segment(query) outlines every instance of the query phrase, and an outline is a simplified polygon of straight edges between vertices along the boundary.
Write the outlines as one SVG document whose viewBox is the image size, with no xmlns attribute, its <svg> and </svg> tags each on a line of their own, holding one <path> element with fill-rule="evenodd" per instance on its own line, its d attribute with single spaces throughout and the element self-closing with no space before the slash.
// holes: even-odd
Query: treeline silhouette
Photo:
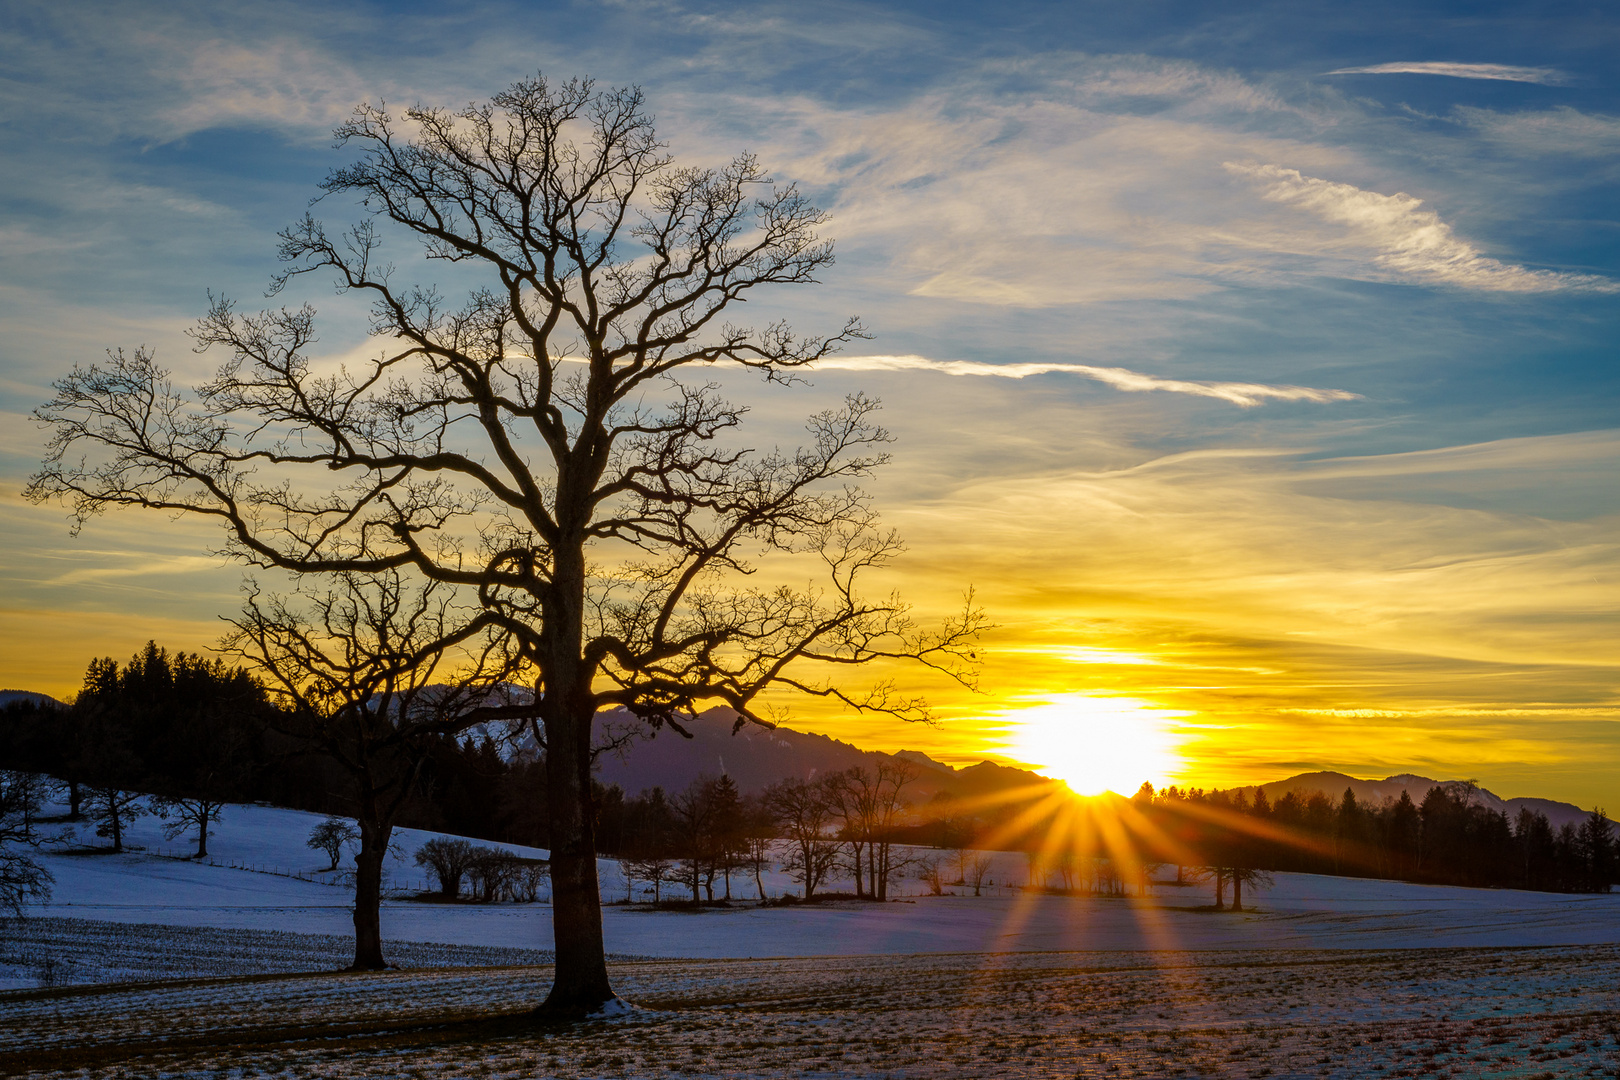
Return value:
<svg viewBox="0 0 1620 1080">
<path fill-rule="evenodd" d="M 160 805 L 182 800 L 210 804 L 257 802 L 354 817 L 354 778 L 311 744 L 285 733 L 291 727 L 252 674 L 214 659 L 168 650 L 150 642 L 124 665 L 106 657 L 91 661 L 76 700 L 65 708 L 29 700 L 12 701 L 0 714 L 0 769 L 44 774 L 57 778 L 72 816 L 89 818 L 116 848 L 132 814 L 142 812 L 136 794 L 152 795 Z M 546 846 L 543 764 L 530 757 L 503 755 L 491 738 L 471 733 L 460 739 L 444 738 L 434 746 L 401 820 L 403 825 L 499 841 Z"/>
<path fill-rule="evenodd" d="M 1570 892 L 1609 892 L 1617 876 L 1617 843 L 1611 823 L 1602 809 L 1595 809 L 1578 826 L 1569 822 L 1555 830 L 1545 814 L 1524 807 L 1513 819 L 1476 801 L 1471 784 L 1432 786 L 1419 804 L 1406 793 L 1375 806 L 1361 803 L 1349 788 L 1337 802 L 1320 791 L 1291 791 L 1272 802 L 1262 789 L 1213 790 L 1169 788 L 1156 792 L 1147 784 L 1131 801 L 1132 814 L 1140 820 L 1133 833 L 1149 858 L 1193 865 L 1215 874 L 1247 870 L 1307 872 L 1396 879 L 1438 884 Z"/>
<path fill-rule="evenodd" d="M 700 777 L 680 793 L 655 789 L 635 795 L 595 785 L 597 849 L 614 857 L 658 899 L 669 884 L 691 901 L 723 899 L 737 874 L 758 884 L 767 863 L 779 863 L 811 898 L 831 880 L 853 881 L 856 896 L 884 897 L 892 880 L 909 872 L 926 879 L 930 866 L 912 848 L 1029 850 L 1034 881 L 1037 854 L 1061 870 L 1073 857 L 1108 860 L 1120 881 L 1141 877 L 1143 868 L 1172 863 L 1223 888 L 1254 884 L 1270 871 L 1293 871 L 1568 892 L 1610 891 L 1620 858 L 1613 830 L 1603 810 L 1555 829 L 1545 815 L 1525 808 L 1512 819 L 1479 803 L 1469 785 L 1436 785 L 1417 803 L 1405 794 L 1376 806 L 1362 804 L 1349 789 L 1337 802 L 1319 791 L 1295 791 L 1270 801 L 1261 789 L 1142 788 L 1129 802 L 1079 804 L 1045 789 L 976 804 L 941 799 L 912 806 L 907 788 L 916 775 L 905 761 L 808 780 L 785 780 L 760 793 L 739 793 L 728 777 Z M 300 740 L 265 690 L 246 670 L 150 643 L 123 665 L 104 657 L 91 661 L 74 704 L 63 708 L 20 699 L 0 711 L 0 770 L 55 776 L 74 815 L 89 817 L 115 848 L 143 800 L 172 816 L 172 835 L 194 836 L 204 854 L 209 823 L 225 802 L 263 802 L 324 813 L 355 816 L 354 778 L 308 741 Z M 492 728 L 434 740 L 397 824 L 493 841 L 548 848 L 545 763 L 532 749 L 503 747 Z M 1075 823 L 1107 815 L 1109 827 Z"/>
</svg>

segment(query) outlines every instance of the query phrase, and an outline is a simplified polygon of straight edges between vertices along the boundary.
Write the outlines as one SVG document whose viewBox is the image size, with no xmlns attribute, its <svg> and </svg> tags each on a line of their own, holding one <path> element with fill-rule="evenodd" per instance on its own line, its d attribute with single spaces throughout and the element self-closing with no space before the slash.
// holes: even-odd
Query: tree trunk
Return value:
<svg viewBox="0 0 1620 1080">
<path fill-rule="evenodd" d="M 1242 912 L 1242 878 L 1241 874 L 1234 873 L 1232 877 L 1233 891 L 1233 897 L 1232 910 L 1235 912 Z"/>
<path fill-rule="evenodd" d="M 590 731 L 593 717 L 586 686 L 569 695 L 565 671 L 553 669 L 548 676 L 543 707 L 547 742 L 546 770 L 552 869 L 555 964 L 553 985 L 540 1010 L 541 1014 L 578 1017 L 593 1012 L 615 997 L 607 975 L 590 799 Z M 581 665 L 577 655 L 571 659 L 575 670 Z"/>
<path fill-rule="evenodd" d="M 380 928 L 380 891 L 382 868 L 391 832 L 391 826 L 374 824 L 374 814 L 363 811 L 359 816 L 360 850 L 356 857 L 354 921 L 355 933 L 355 956 L 351 971 L 382 970 L 388 966 L 382 952 Z"/>
<path fill-rule="evenodd" d="M 107 796 L 107 802 L 114 853 L 119 853 L 123 851 L 121 825 L 121 813 L 122 807 L 119 801 L 119 791 L 109 788 Z"/>
<path fill-rule="evenodd" d="M 1224 893 L 1225 879 L 1223 874 L 1218 871 L 1213 874 L 1215 887 L 1215 910 L 1224 910 Z"/>
<path fill-rule="evenodd" d="M 79 781 L 71 778 L 68 782 L 70 809 L 70 819 L 76 821 L 81 819 L 81 803 L 82 795 Z"/>
<path fill-rule="evenodd" d="M 202 800 L 199 804 L 199 824 L 198 847 L 195 859 L 200 860 L 207 858 L 207 844 L 209 817 L 209 813 L 212 808 L 211 804 Z"/>
</svg>

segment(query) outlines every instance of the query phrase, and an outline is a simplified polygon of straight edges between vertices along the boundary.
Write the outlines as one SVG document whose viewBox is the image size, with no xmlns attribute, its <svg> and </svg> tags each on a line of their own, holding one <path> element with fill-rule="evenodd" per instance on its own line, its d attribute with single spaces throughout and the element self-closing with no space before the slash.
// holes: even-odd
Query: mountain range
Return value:
<svg viewBox="0 0 1620 1080">
<path fill-rule="evenodd" d="M 917 778 L 907 790 L 913 802 L 944 795 L 962 799 L 1014 791 L 1032 795 L 1057 787 L 1059 782 L 1030 771 L 986 761 L 956 769 L 915 750 L 892 754 L 866 750 L 828 736 L 747 724 L 732 734 L 737 714 L 722 707 L 706 711 L 685 725 L 691 739 L 667 728 L 631 744 L 622 754 L 605 753 L 598 759 L 597 778 L 604 784 L 617 784 L 631 796 L 657 786 L 671 793 L 681 791 L 701 775 L 729 775 L 743 793 L 752 793 L 785 778 L 809 779 L 859 766 L 872 772 L 880 761 L 903 760 L 916 768 Z"/>
</svg>

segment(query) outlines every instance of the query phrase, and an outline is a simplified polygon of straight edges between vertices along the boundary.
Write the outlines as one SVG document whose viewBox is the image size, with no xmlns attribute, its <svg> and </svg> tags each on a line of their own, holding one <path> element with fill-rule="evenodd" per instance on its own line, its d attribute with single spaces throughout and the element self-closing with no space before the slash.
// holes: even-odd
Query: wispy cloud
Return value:
<svg viewBox="0 0 1620 1080">
<path fill-rule="evenodd" d="M 1003 364 L 956 360 L 938 360 L 916 355 L 871 355 L 867 356 L 834 356 L 818 362 L 818 368 L 863 371 L 928 371 L 957 376 L 980 376 L 1020 379 L 1041 374 L 1068 374 L 1100 382 L 1125 392 L 1161 391 L 1220 399 L 1246 408 L 1256 406 L 1268 400 L 1323 402 L 1355 400 L 1362 396 L 1345 390 L 1236 382 L 1196 381 L 1163 378 L 1116 367 L 1104 367 L 1064 362 L 1019 362 Z"/>
<path fill-rule="evenodd" d="M 1415 62 L 1407 61 L 1338 69 L 1325 73 L 1331 75 L 1358 74 L 1420 74 L 1472 79 L 1523 82 L 1550 85 L 1558 85 L 1568 81 L 1562 73 L 1553 68 L 1519 66 L 1496 64 L 1421 61 Z"/>
<path fill-rule="evenodd" d="M 1620 283 L 1596 275 L 1532 269 L 1507 263 L 1488 256 L 1455 233 L 1436 211 L 1424 208 L 1422 200 L 1401 192 L 1385 195 L 1346 184 L 1303 175 L 1300 171 L 1275 165 L 1251 165 L 1226 162 L 1226 170 L 1265 185 L 1263 196 L 1271 201 L 1300 207 L 1331 223 L 1348 227 L 1351 241 L 1372 250 L 1374 264 L 1397 276 L 1476 290 L 1533 293 L 1565 291 L 1620 293 Z"/>
<path fill-rule="evenodd" d="M 1584 112 L 1565 106 L 1554 109 L 1505 113 L 1487 109 L 1457 107 L 1454 115 L 1465 125 L 1493 142 L 1510 148 L 1528 157 L 1538 158 L 1545 155 L 1598 158 L 1620 155 L 1620 117 Z"/>
</svg>

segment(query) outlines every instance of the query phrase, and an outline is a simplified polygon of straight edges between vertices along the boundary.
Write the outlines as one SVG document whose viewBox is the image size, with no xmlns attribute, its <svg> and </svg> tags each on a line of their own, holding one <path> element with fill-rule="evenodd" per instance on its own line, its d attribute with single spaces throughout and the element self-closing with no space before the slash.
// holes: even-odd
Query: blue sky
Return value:
<svg viewBox="0 0 1620 1080">
<path fill-rule="evenodd" d="M 0 149 L 0 462 L 9 684 L 68 691 L 92 651 L 125 655 L 149 635 L 196 648 L 234 605 L 238 572 L 211 561 L 206 528 L 119 516 L 70 541 L 59 511 L 20 502 L 43 437 L 24 419 L 56 375 L 112 346 L 152 345 L 186 382 L 209 371 L 182 334 L 215 290 L 255 304 L 274 268 L 274 231 L 302 213 L 337 153 L 328 134 L 359 100 L 465 104 L 536 71 L 642 85 L 678 158 L 715 164 L 746 148 L 830 209 L 840 258 L 821 286 L 766 300 L 757 311 L 815 331 L 858 311 L 878 335 L 796 394 L 739 380 L 763 439 L 794 439 L 798 417 L 858 386 L 883 396 L 900 444 L 876 491 L 912 544 L 901 585 L 928 610 L 972 580 L 1000 626 L 983 698 L 944 699 L 951 723 L 921 733 L 808 717 L 848 737 L 975 757 L 1027 702 L 1125 694 L 1181 740 L 1190 777 L 1267 780 L 1299 765 L 1476 775 L 1503 794 L 1538 793 L 1617 804 L 1616 651 L 1620 280 L 1620 14 L 1589 5 L 873 4 L 39 5 L 3 4 Z M 314 287 L 330 359 L 365 347 L 359 314 Z"/>
</svg>

